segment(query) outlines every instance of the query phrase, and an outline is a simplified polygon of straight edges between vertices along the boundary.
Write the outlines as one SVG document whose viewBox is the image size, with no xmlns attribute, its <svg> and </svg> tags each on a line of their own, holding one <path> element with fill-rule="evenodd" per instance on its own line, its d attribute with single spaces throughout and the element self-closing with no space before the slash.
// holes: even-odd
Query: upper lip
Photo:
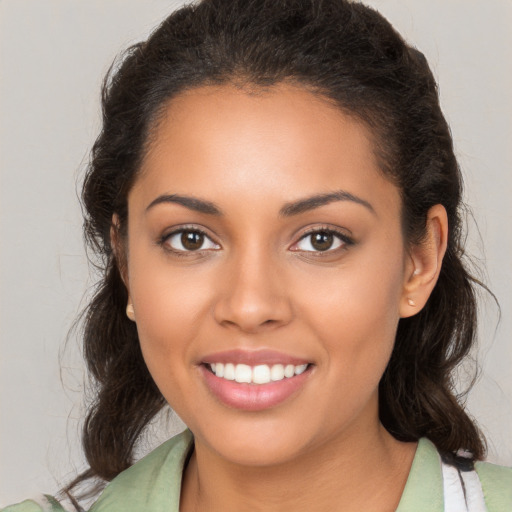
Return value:
<svg viewBox="0 0 512 512">
<path fill-rule="evenodd" d="M 281 364 L 285 365 L 290 364 L 297 366 L 310 363 L 311 362 L 303 358 L 268 349 L 250 350 L 232 349 L 225 351 L 217 352 L 209 354 L 202 358 L 202 363 L 222 363 L 245 364 L 251 366 L 266 364 L 268 365 Z"/>
</svg>

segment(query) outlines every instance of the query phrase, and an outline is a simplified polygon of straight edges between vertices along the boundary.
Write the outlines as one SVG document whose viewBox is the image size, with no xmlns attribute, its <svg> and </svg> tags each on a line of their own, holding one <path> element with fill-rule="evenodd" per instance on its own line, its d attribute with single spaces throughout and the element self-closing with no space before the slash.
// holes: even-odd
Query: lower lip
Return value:
<svg viewBox="0 0 512 512">
<path fill-rule="evenodd" d="M 231 381 L 218 377 L 202 365 L 200 368 L 209 389 L 222 403 L 232 408 L 248 411 L 260 411 L 274 407 L 280 404 L 298 392 L 302 388 L 309 377 L 311 372 L 310 365 L 302 374 L 289 378 L 285 378 L 279 381 L 262 384 L 255 384 L 239 383 L 235 381 Z"/>
</svg>

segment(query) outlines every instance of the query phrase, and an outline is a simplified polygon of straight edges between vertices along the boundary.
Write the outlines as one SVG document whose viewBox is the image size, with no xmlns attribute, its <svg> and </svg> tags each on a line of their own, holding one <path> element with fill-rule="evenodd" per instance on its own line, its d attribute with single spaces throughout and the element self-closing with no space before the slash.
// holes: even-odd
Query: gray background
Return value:
<svg viewBox="0 0 512 512">
<path fill-rule="evenodd" d="M 0 505 L 41 492 L 54 492 L 83 465 L 78 436 L 82 407 L 84 371 L 75 334 L 71 334 L 65 350 L 66 336 L 95 279 L 88 270 L 81 239 L 81 218 L 76 192 L 90 147 L 100 127 L 98 98 L 101 79 L 115 55 L 129 44 L 143 38 L 178 2 L 155 0 L 0 0 L 0 421 Z M 458 157 L 466 177 L 466 201 L 472 206 L 476 223 L 470 218 L 469 246 L 477 261 L 486 259 L 485 279 L 501 302 L 502 320 L 497 329 L 498 310 L 491 300 L 483 296 L 481 341 L 477 357 L 482 367 L 482 375 L 467 404 L 489 439 L 489 460 L 512 465 L 512 344 L 512 255 L 511 98 L 512 1 L 503 0 L 370 0 L 404 35 L 426 54 L 440 83 L 441 101 L 453 132 Z M 171 426 L 156 430 L 146 449 L 167 436 L 176 426 L 172 421 Z"/>
</svg>

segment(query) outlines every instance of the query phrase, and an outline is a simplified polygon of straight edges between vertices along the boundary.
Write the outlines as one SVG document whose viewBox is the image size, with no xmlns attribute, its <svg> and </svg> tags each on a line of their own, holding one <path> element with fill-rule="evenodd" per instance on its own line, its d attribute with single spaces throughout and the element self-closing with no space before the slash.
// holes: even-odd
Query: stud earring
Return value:
<svg viewBox="0 0 512 512">
<path fill-rule="evenodd" d="M 415 301 L 410 298 L 407 299 L 408 304 L 412 307 L 415 307 L 416 305 Z"/>
<path fill-rule="evenodd" d="M 135 312 L 133 306 L 133 304 L 129 303 L 126 307 L 126 314 L 127 316 L 130 320 L 135 321 Z"/>
</svg>

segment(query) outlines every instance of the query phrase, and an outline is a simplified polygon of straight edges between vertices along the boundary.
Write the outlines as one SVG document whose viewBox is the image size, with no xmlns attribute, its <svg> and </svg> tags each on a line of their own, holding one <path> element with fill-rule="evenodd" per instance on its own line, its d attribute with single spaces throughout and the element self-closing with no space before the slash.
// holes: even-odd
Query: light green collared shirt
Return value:
<svg viewBox="0 0 512 512">
<path fill-rule="evenodd" d="M 180 493 L 183 470 L 188 455 L 193 445 L 193 436 L 188 429 L 160 446 L 110 482 L 89 512 L 179 512 Z M 419 442 L 407 482 L 396 512 L 444 512 L 443 483 L 440 457 L 434 445 L 423 437 Z M 512 512 L 512 468 L 506 468 L 487 463 L 478 462 L 475 467 L 481 481 L 488 512 Z M 1 512 L 44 512 L 44 508 L 33 501 L 29 500 L 7 508 Z M 45 510 L 56 512 L 62 510 L 55 505 Z"/>
</svg>

